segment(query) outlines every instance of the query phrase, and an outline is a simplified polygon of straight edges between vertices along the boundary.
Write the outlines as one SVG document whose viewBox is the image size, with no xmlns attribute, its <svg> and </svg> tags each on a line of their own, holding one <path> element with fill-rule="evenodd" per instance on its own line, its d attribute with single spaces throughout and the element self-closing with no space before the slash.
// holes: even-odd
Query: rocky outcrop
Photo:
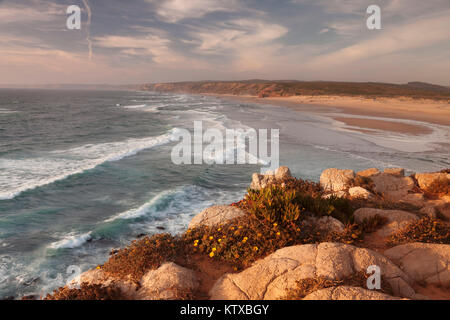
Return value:
<svg viewBox="0 0 450 320">
<path fill-rule="evenodd" d="M 401 177 L 386 173 L 381 173 L 381 174 L 370 177 L 374 184 L 374 191 L 382 195 L 386 198 L 393 201 L 398 201 L 407 196 L 410 191 L 412 191 L 415 186 L 414 180 L 410 177 Z"/>
<path fill-rule="evenodd" d="M 320 184 L 324 191 L 329 191 L 334 192 L 343 191 L 349 189 L 354 178 L 355 178 L 355 174 L 353 170 L 344 170 L 332 168 L 331 169 L 327 169 L 323 171 L 320 177 Z"/>
<path fill-rule="evenodd" d="M 296 290 L 297 280 L 315 278 L 321 276 L 331 280 L 341 280 L 352 275 L 357 272 L 365 272 L 369 266 L 376 265 L 380 267 L 385 280 L 389 283 L 395 295 L 410 298 L 415 297 L 415 293 L 410 285 L 411 281 L 409 277 L 388 259 L 378 253 L 371 250 L 338 243 L 323 243 L 319 244 L 311 244 L 288 247 L 279 250 L 265 258 L 256 262 L 253 266 L 239 273 L 233 274 L 227 274 L 218 280 L 210 292 L 211 300 L 236 300 L 283 299 L 292 290 Z"/>
<path fill-rule="evenodd" d="M 402 298 L 396 297 L 391 296 L 383 293 L 371 290 L 364 289 L 360 287 L 339 286 L 337 287 L 332 287 L 316 291 L 306 296 L 303 300 L 402 300 Z"/>
<path fill-rule="evenodd" d="M 173 263 L 165 263 L 158 269 L 147 272 L 142 278 L 140 282 L 141 287 L 136 293 L 136 298 L 139 300 L 170 300 L 186 298 L 186 295 L 192 294 L 197 289 L 199 282 L 194 272 L 194 271 L 181 267 Z"/>
<path fill-rule="evenodd" d="M 400 177 L 404 177 L 405 175 L 405 170 L 402 168 L 386 168 L 385 170 L 384 168 L 384 173 L 389 174 Z"/>
<path fill-rule="evenodd" d="M 258 190 L 277 183 L 281 184 L 288 179 L 291 179 L 292 177 L 290 170 L 286 167 L 280 167 L 274 172 L 270 171 L 263 175 L 256 173 L 253 174 L 252 178 L 252 182 L 249 189 Z"/>
<path fill-rule="evenodd" d="M 436 181 L 440 181 L 450 180 L 450 174 L 448 173 L 417 173 L 416 175 L 415 173 L 415 178 L 417 181 L 419 186 L 422 190 L 426 190 Z"/>
<path fill-rule="evenodd" d="M 368 199 L 373 198 L 373 194 L 369 191 L 361 187 L 353 187 L 349 189 L 349 195 L 353 198 Z"/>
<path fill-rule="evenodd" d="M 244 216 L 245 212 L 238 208 L 233 206 L 227 206 L 221 205 L 223 206 L 213 206 L 204 210 L 198 214 L 193 218 L 189 224 L 189 229 L 191 229 L 202 226 L 211 226 L 223 224 L 230 220 Z"/>
<path fill-rule="evenodd" d="M 446 287 L 450 286 L 450 271 L 449 267 L 450 255 L 450 245 L 444 244 L 412 243 L 409 243 L 389 249 L 384 252 L 385 256 L 392 260 L 394 262 L 410 277 L 417 282 L 424 282 L 428 284 L 432 284 Z"/>
<path fill-rule="evenodd" d="M 155 270 L 150 270 L 143 276 L 138 285 L 130 280 L 114 278 L 108 275 L 101 269 L 95 269 L 87 271 L 80 275 L 79 279 L 73 281 L 68 285 L 72 286 L 83 283 L 90 285 L 101 285 L 107 287 L 112 286 L 119 289 L 124 300 L 170 300 L 183 298 L 187 294 L 194 292 L 197 288 L 199 283 L 193 271 L 179 266 L 174 263 L 165 263 Z"/>
<path fill-rule="evenodd" d="M 340 221 L 330 216 L 326 216 L 319 218 L 311 217 L 307 218 L 304 223 L 308 225 L 313 225 L 319 230 L 325 232 L 340 232 L 344 231 L 345 227 L 343 223 Z"/>
<path fill-rule="evenodd" d="M 366 219 L 374 217 L 377 215 L 383 217 L 387 219 L 387 223 L 383 227 L 375 232 L 382 237 L 386 237 L 392 234 L 409 225 L 412 221 L 420 219 L 415 214 L 408 212 L 400 210 L 386 210 L 370 208 L 360 208 L 354 212 L 354 217 L 356 222 L 361 223 Z"/>
</svg>

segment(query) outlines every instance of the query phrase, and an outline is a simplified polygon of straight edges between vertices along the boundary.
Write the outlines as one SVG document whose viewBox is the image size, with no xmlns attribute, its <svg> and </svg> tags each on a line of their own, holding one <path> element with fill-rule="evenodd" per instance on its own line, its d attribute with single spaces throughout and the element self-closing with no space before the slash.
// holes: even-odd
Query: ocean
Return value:
<svg viewBox="0 0 450 320">
<path fill-rule="evenodd" d="M 251 180 L 252 173 L 260 171 L 261 165 L 176 165 L 170 160 L 177 130 L 184 129 L 193 130 L 194 121 L 202 121 L 204 129 L 280 129 L 280 165 L 287 165 L 297 178 L 317 180 L 322 170 L 332 167 L 359 170 L 369 168 L 404 167 L 408 172 L 433 171 L 449 167 L 449 128 L 410 120 L 392 120 L 428 126 L 433 133 L 415 137 L 385 132 L 357 132 L 332 119 L 332 115 L 344 116 L 337 110 L 328 113 L 308 111 L 297 112 L 283 107 L 257 104 L 208 96 L 132 91 L 82 91 L 1 89 L 0 94 L 0 297 L 19 297 L 32 294 L 41 296 L 66 283 L 69 277 L 68 268 L 84 271 L 104 262 L 112 249 L 123 247 L 140 235 L 167 232 L 174 234 L 182 232 L 195 214 L 214 204 L 228 204 L 242 199 Z"/>
</svg>

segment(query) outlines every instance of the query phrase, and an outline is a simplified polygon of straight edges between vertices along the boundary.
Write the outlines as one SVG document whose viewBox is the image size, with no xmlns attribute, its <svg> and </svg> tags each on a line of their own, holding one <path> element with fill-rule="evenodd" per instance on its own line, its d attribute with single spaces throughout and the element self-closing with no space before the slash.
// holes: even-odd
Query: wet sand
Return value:
<svg viewBox="0 0 450 320">
<path fill-rule="evenodd" d="M 405 97 L 393 98 L 380 98 L 372 99 L 361 97 L 327 96 L 299 96 L 267 98 L 260 98 L 253 96 L 220 95 L 214 94 L 214 96 L 254 103 L 276 105 L 290 108 L 291 110 L 323 113 L 325 116 L 332 113 L 331 117 L 342 122 L 347 126 L 352 126 L 348 129 L 369 133 L 372 130 L 378 130 L 404 134 L 421 135 L 432 133 L 431 129 L 425 126 L 404 123 L 393 121 L 389 121 L 389 119 L 401 119 L 418 121 L 446 126 L 450 126 L 450 103 L 447 101 L 439 101 L 423 99 L 417 100 Z M 347 117 L 347 115 L 375 117 L 390 118 L 385 120 L 368 119 L 353 117 Z M 346 115 L 341 117 L 335 115 L 336 113 Z"/>
</svg>

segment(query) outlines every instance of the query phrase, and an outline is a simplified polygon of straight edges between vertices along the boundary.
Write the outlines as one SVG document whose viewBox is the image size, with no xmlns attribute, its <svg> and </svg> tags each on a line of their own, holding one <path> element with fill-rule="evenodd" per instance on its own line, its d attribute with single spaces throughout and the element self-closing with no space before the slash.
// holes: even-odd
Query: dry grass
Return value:
<svg viewBox="0 0 450 320">
<path fill-rule="evenodd" d="M 450 244 L 450 229 L 447 224 L 440 220 L 431 218 L 430 217 L 426 217 L 419 220 L 415 221 L 410 224 L 405 228 L 394 234 L 389 237 L 387 244 L 391 246 L 394 246 L 406 243 L 415 242 L 431 243 L 444 244 Z"/>
<path fill-rule="evenodd" d="M 331 280 L 326 278 L 322 276 L 316 278 L 312 278 L 304 279 L 297 281 L 297 288 L 289 292 L 286 297 L 286 300 L 300 300 L 312 293 L 319 290 L 328 288 L 332 287 L 343 286 L 349 286 L 356 287 L 367 288 L 367 280 L 369 275 L 363 272 L 358 272 L 342 280 Z M 381 289 L 376 291 L 391 295 L 393 294 L 393 290 L 387 281 L 384 281 L 382 276 Z"/>
<path fill-rule="evenodd" d="M 101 268 L 109 275 L 120 278 L 131 276 L 131 280 L 138 282 L 147 271 L 158 268 L 163 263 L 167 261 L 176 262 L 182 260 L 185 256 L 185 248 L 183 242 L 169 234 L 160 234 L 150 237 L 145 237 L 132 243 L 129 247 L 119 250 L 116 254 L 112 255 L 109 259 Z"/>
<path fill-rule="evenodd" d="M 52 294 L 48 294 L 43 300 L 119 300 L 123 299 L 123 298 L 119 289 L 113 286 L 107 287 L 100 285 L 89 285 L 83 282 L 79 289 L 65 287 L 55 290 Z"/>
</svg>

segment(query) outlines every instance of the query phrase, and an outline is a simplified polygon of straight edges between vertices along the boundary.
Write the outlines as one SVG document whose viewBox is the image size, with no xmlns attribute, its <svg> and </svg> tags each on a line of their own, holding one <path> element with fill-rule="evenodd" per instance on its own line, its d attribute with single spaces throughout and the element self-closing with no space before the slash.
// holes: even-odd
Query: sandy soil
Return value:
<svg viewBox="0 0 450 320">
<path fill-rule="evenodd" d="M 385 98 L 369 99 L 361 97 L 320 96 L 316 97 L 312 96 L 296 96 L 292 97 L 272 98 L 258 99 L 260 98 L 252 98 L 256 103 L 265 100 L 270 103 L 280 103 L 295 110 L 299 104 L 304 104 L 326 106 L 336 107 L 345 113 L 360 115 L 383 117 L 398 119 L 407 119 L 433 123 L 443 125 L 450 126 L 450 102 L 427 100 L 416 100 L 408 98 Z"/>
<path fill-rule="evenodd" d="M 237 99 L 241 101 L 282 106 L 299 111 L 310 111 L 321 113 L 340 113 L 351 115 L 379 117 L 395 119 L 406 119 L 430 123 L 447 126 L 450 126 L 450 102 L 422 99 L 413 99 L 404 97 L 396 98 L 381 98 L 371 99 L 363 97 L 327 96 L 302 96 L 263 98 L 251 96 L 220 95 L 214 94 L 213 96 L 232 99 Z M 417 135 L 431 133 L 430 129 L 424 126 L 387 121 L 380 120 L 342 117 L 338 119 L 348 125 L 369 129 L 375 129 L 400 133 Z"/>
<path fill-rule="evenodd" d="M 363 127 L 363 128 L 380 130 L 393 132 L 397 133 L 417 135 L 433 133 L 430 128 L 422 126 L 396 122 L 380 120 L 370 119 L 353 118 L 341 117 L 334 117 L 335 120 L 345 123 L 348 126 Z M 346 128 L 349 129 L 365 132 L 367 130 L 361 130 L 357 128 Z"/>
</svg>

